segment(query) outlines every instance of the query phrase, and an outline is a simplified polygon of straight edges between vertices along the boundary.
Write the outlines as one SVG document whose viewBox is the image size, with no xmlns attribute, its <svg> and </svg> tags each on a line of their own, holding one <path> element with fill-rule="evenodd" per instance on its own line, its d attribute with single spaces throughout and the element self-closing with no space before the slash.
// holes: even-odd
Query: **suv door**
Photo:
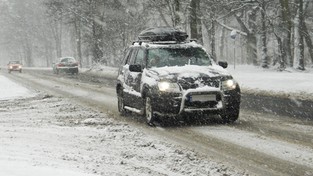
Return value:
<svg viewBox="0 0 313 176">
<path fill-rule="evenodd" d="M 140 86 L 141 82 L 142 72 L 132 72 L 128 69 L 125 73 L 126 73 L 125 78 L 126 78 L 125 83 L 127 86 L 128 90 L 126 90 L 125 94 L 127 94 L 125 98 L 125 104 L 129 106 L 133 107 L 140 110 L 143 106 L 143 101 L 141 95 Z M 130 59 L 129 65 L 140 65 L 142 69 L 143 68 L 145 67 L 145 50 L 141 48 L 138 48 L 134 49 L 133 53 Z"/>
</svg>

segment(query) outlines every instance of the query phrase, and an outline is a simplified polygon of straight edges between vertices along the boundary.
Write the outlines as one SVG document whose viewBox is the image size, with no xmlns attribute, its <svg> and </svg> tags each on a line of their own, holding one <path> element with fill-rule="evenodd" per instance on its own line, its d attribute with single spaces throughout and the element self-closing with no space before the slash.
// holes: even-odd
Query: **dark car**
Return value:
<svg viewBox="0 0 313 176">
<path fill-rule="evenodd" d="M 175 29 L 170 29 L 169 33 L 162 33 L 162 35 L 170 35 L 173 37 L 160 37 L 158 34 L 150 33 L 152 37 L 148 40 L 135 42 L 128 48 L 124 57 L 122 65 L 119 70 L 116 89 L 118 98 L 118 108 L 121 114 L 131 111 L 144 115 L 150 125 L 157 117 L 168 117 L 189 116 L 195 114 L 200 114 L 200 116 L 206 114 L 219 114 L 225 122 L 233 122 L 237 120 L 239 116 L 241 94 L 239 85 L 225 69 L 227 66 L 227 62 L 219 62 L 218 66 L 198 43 L 179 39 L 175 40 Z M 167 42 L 161 39 L 166 38 Z M 185 36 L 180 33 L 179 36 Z"/>
<path fill-rule="evenodd" d="M 78 66 L 79 65 L 77 61 L 76 62 L 75 58 L 71 57 L 63 57 L 59 59 L 59 61 L 53 64 L 53 71 L 55 74 L 59 74 L 61 72 L 76 74 L 78 74 L 79 71 Z"/>
<path fill-rule="evenodd" d="M 17 71 L 21 73 L 22 73 L 22 65 L 20 61 L 9 61 L 8 66 L 7 64 L 8 72 L 11 73 L 13 71 Z"/>
</svg>

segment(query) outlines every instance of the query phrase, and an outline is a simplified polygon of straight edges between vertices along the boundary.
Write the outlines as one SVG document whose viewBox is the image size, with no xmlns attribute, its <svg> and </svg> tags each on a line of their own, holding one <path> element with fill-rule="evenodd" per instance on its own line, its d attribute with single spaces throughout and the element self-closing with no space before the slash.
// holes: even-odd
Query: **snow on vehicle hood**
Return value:
<svg viewBox="0 0 313 176">
<path fill-rule="evenodd" d="M 214 65 L 208 66 L 187 65 L 183 66 L 164 67 L 158 68 L 153 68 L 149 69 L 146 73 L 150 76 L 155 78 L 156 80 L 163 79 L 175 79 L 188 78 L 209 77 L 211 77 L 230 76 L 230 75 L 226 70 L 219 66 L 215 64 Z"/>
</svg>

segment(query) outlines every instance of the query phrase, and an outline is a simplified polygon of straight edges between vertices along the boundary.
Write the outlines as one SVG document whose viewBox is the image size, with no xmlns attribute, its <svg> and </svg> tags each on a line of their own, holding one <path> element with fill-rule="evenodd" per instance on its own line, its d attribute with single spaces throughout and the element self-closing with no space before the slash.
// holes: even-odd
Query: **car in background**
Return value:
<svg viewBox="0 0 313 176">
<path fill-rule="evenodd" d="M 216 64 L 211 56 L 204 50 L 202 46 L 194 41 L 190 41 L 186 40 L 187 34 L 173 28 L 151 28 L 142 32 L 139 36 L 139 40 L 130 45 L 126 51 L 121 65 L 118 74 L 116 89 L 118 100 L 118 109 L 121 114 L 129 112 L 134 112 L 144 115 L 148 124 L 153 124 L 154 120 L 166 117 L 176 119 L 176 117 L 199 118 L 206 114 L 219 114 L 225 123 L 231 123 L 237 120 L 239 116 L 241 94 L 239 85 L 235 80 L 225 69 L 228 65 L 227 62 L 219 62 Z"/>
<path fill-rule="evenodd" d="M 13 71 L 17 71 L 21 73 L 22 73 L 22 65 L 20 61 L 9 61 L 8 66 L 7 64 L 8 70 L 8 72 L 11 73 Z"/>
<path fill-rule="evenodd" d="M 59 74 L 61 72 L 76 74 L 78 74 L 79 70 L 78 69 L 78 62 L 75 58 L 71 57 L 63 57 L 59 59 L 58 62 L 54 63 L 53 66 L 53 73 L 55 74 Z"/>
</svg>

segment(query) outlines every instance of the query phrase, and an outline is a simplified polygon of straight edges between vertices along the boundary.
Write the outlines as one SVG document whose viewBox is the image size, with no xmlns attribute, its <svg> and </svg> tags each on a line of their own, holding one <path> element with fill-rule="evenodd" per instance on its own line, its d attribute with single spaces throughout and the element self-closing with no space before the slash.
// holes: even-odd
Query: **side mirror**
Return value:
<svg viewBox="0 0 313 176">
<path fill-rule="evenodd" d="M 141 65 L 130 65 L 129 68 L 130 71 L 133 72 L 142 72 L 142 68 Z"/>
<path fill-rule="evenodd" d="M 224 69 L 228 67 L 228 63 L 225 61 L 218 61 L 218 65 L 224 68 Z"/>
</svg>

